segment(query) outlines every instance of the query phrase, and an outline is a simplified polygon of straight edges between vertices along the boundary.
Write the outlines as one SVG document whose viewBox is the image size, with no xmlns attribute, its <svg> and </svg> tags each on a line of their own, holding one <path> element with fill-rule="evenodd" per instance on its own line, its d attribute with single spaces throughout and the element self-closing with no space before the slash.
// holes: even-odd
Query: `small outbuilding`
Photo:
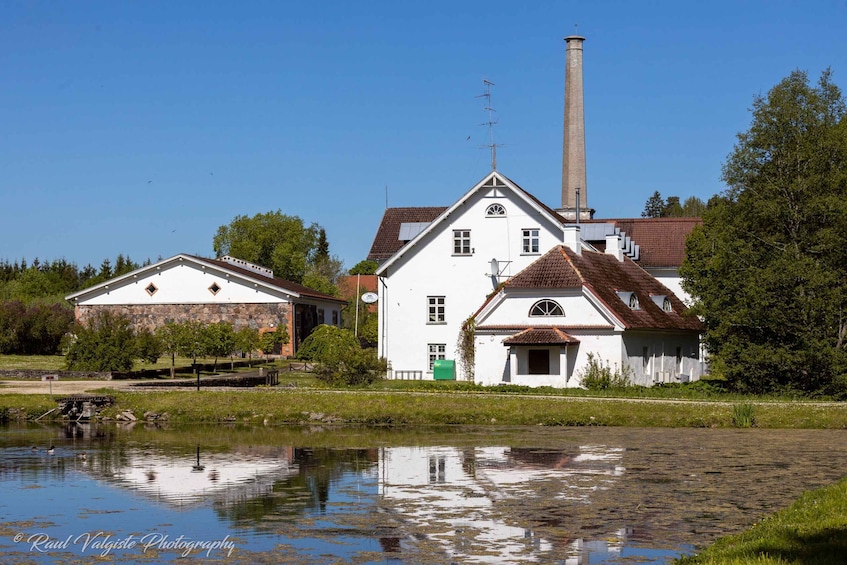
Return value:
<svg viewBox="0 0 847 565">
<path fill-rule="evenodd" d="M 127 317 L 136 328 L 154 329 L 168 322 L 180 323 L 189 320 L 198 320 L 205 323 L 230 322 L 236 331 L 245 326 L 266 332 L 282 325 L 288 329 L 290 343 L 282 346 L 281 355 L 293 355 L 302 341 L 319 323 L 340 326 L 342 309 L 346 304 L 345 300 L 322 293 L 296 283 L 275 277 L 272 270 L 229 256 L 215 259 L 179 254 L 67 296 L 74 304 L 77 321 L 84 324 L 100 311 L 107 311 Z"/>
</svg>

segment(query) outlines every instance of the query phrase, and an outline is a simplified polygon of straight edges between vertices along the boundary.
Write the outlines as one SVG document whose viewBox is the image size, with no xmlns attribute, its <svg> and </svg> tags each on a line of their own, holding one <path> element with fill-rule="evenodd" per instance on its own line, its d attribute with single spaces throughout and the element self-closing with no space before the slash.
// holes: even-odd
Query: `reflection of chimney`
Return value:
<svg viewBox="0 0 847 565">
<path fill-rule="evenodd" d="M 566 37 L 566 67 L 564 121 L 563 161 L 562 176 L 562 207 L 559 211 L 569 220 L 588 219 L 593 217 L 594 211 L 587 206 L 587 198 L 584 109 L 582 62 L 584 37 L 575 35 Z"/>
</svg>

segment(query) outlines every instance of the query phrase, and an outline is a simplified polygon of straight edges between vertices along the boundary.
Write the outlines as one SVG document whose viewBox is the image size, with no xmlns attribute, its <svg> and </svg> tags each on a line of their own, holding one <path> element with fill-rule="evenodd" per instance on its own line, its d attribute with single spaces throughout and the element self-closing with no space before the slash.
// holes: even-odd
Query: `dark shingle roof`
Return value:
<svg viewBox="0 0 847 565">
<path fill-rule="evenodd" d="M 407 207 L 403 208 L 390 208 L 386 209 L 367 258 L 375 261 L 382 262 L 388 259 L 403 247 L 408 242 L 399 239 L 400 227 L 403 223 L 426 223 L 431 222 L 447 209 L 447 207 Z"/>
<path fill-rule="evenodd" d="M 631 218 L 609 219 L 596 219 L 588 221 L 595 223 L 612 223 L 628 236 L 640 247 L 640 255 L 638 263 L 646 268 L 655 267 L 680 267 L 685 257 L 685 242 L 687 237 L 696 226 L 702 224 L 702 219 L 697 216 L 687 218 Z"/>
<path fill-rule="evenodd" d="M 576 288 L 584 286 L 591 290 L 628 329 L 667 329 L 701 331 L 703 326 L 696 317 L 688 314 L 688 309 L 671 291 L 630 259 L 619 261 L 612 255 L 584 250 L 580 256 L 564 246 L 560 245 L 555 247 L 504 284 L 503 289 L 520 288 Z M 634 292 L 638 298 L 639 309 L 632 309 L 619 297 L 618 292 Z M 671 302 L 673 312 L 665 312 L 650 296 L 666 296 Z"/>
</svg>

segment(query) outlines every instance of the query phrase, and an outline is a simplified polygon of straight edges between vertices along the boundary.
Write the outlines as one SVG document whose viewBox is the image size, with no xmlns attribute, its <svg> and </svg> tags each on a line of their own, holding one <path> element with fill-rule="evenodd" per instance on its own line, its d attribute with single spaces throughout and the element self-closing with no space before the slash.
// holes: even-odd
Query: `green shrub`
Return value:
<svg viewBox="0 0 847 565">
<path fill-rule="evenodd" d="M 586 367 L 580 371 L 581 381 L 582 386 L 590 390 L 602 390 L 628 387 L 631 383 L 630 378 L 633 370 L 627 366 L 620 371 L 616 365 L 613 371 L 608 362 L 604 364 L 600 358 L 592 353 L 588 353 L 588 363 Z"/>
<path fill-rule="evenodd" d="M 320 324 L 312 332 L 301 344 L 297 351 L 296 358 L 303 360 L 326 364 L 337 364 L 344 356 L 360 347 L 357 339 L 352 331 L 324 324 Z"/>
<path fill-rule="evenodd" d="M 136 344 L 138 357 L 148 363 L 153 364 L 157 363 L 158 359 L 162 356 L 164 347 L 161 340 L 151 331 L 147 329 L 142 329 L 137 332 L 136 337 Z"/>
<path fill-rule="evenodd" d="M 362 349 L 353 332 L 349 330 L 327 325 L 320 325 L 303 341 L 297 353 L 297 358 L 318 363 L 315 374 L 318 379 L 333 385 L 346 385 L 355 386 L 369 384 L 381 379 L 387 369 L 386 361 L 377 357 L 373 349 Z"/>
<path fill-rule="evenodd" d="M 319 365 L 315 372 L 317 378 L 329 384 L 337 386 L 360 386 L 369 385 L 383 378 L 387 369 L 386 359 L 377 357 L 375 350 L 358 348 L 348 351 L 337 363 L 323 363 Z"/>
<path fill-rule="evenodd" d="M 71 346 L 66 357 L 66 362 L 69 369 L 87 371 L 130 371 L 137 354 L 135 335 L 129 321 L 126 317 L 113 314 L 107 311 L 103 311 L 94 316 L 89 324 L 85 326 L 79 326 L 76 331 L 76 339 Z"/>
</svg>

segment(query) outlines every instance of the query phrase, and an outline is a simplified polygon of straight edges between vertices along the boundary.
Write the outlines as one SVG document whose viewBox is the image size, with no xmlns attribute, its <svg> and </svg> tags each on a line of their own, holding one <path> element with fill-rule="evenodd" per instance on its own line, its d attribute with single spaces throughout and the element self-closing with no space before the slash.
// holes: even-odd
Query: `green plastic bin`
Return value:
<svg viewBox="0 0 847 565">
<path fill-rule="evenodd" d="M 455 360 L 435 360 L 434 364 L 433 373 L 434 380 L 455 380 Z"/>
</svg>

